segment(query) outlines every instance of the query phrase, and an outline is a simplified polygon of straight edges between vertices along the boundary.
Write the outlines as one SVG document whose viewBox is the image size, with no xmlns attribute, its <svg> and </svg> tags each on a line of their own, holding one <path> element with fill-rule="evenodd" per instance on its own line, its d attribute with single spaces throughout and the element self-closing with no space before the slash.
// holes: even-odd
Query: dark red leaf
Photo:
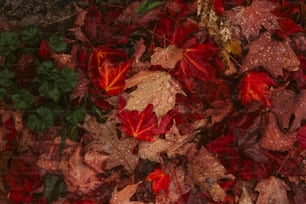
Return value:
<svg viewBox="0 0 306 204">
<path fill-rule="evenodd" d="M 154 105 L 150 104 L 141 112 L 134 110 L 124 110 L 120 111 L 117 115 L 119 119 L 121 124 L 120 127 L 121 131 L 128 135 L 138 139 L 141 140 L 150 141 L 154 141 L 153 137 L 158 127 L 158 120 L 154 112 L 153 111 L 153 106 Z"/>
<path fill-rule="evenodd" d="M 90 40 L 97 40 L 98 38 L 99 27 L 100 27 L 103 21 L 103 16 L 101 12 L 98 8 L 97 6 L 93 5 L 87 9 L 87 12 L 84 21 L 84 27 L 83 25 L 84 32 Z"/>
<path fill-rule="evenodd" d="M 38 53 L 39 57 L 44 60 L 48 60 L 51 59 L 51 53 L 50 53 L 47 40 L 42 40 L 42 41 L 39 48 Z"/>
<path fill-rule="evenodd" d="M 268 73 L 263 72 L 259 72 L 251 71 L 244 76 L 240 83 L 239 87 L 239 97 L 243 105 L 247 106 L 248 105 L 253 101 L 257 101 L 267 106 L 271 106 L 271 102 L 269 98 L 271 94 L 270 87 L 275 85 L 275 83 L 273 79 L 269 77 Z"/>
<path fill-rule="evenodd" d="M 223 0 L 213 0 L 213 4 L 215 12 L 219 15 L 222 15 L 224 13 L 224 9 Z"/>
<path fill-rule="evenodd" d="M 302 28 L 295 23 L 294 21 L 289 18 L 281 18 L 277 19 L 277 21 L 281 29 L 287 37 L 287 35 L 290 35 L 297 32 L 302 32 L 304 31 L 303 28 Z"/>
<path fill-rule="evenodd" d="M 306 148 L 306 125 L 304 125 L 300 127 L 297 132 L 297 140 L 303 150 L 305 150 Z"/>
</svg>

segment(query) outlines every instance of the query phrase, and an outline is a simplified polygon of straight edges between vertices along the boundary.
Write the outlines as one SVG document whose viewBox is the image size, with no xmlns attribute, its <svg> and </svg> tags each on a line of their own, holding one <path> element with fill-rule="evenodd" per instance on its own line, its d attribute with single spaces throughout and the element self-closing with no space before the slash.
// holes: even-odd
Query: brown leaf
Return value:
<svg viewBox="0 0 306 204">
<path fill-rule="evenodd" d="M 135 62 L 138 63 L 143 54 L 146 50 L 146 46 L 144 45 L 144 41 L 142 38 L 138 41 L 137 41 L 134 47 L 135 50 L 134 53 Z"/>
<path fill-rule="evenodd" d="M 280 179 L 277 178 L 273 176 L 270 177 L 262 180 L 256 185 L 256 186 L 255 190 L 259 192 L 259 195 L 256 204 L 281 204 L 279 203 L 285 204 L 289 204 L 289 202 L 286 191 L 290 189 L 286 183 Z"/>
<path fill-rule="evenodd" d="M 246 56 L 243 60 L 241 70 L 242 72 L 246 72 L 256 67 L 261 66 L 267 69 L 271 75 L 273 75 L 275 78 L 279 76 L 283 76 L 283 69 L 290 71 L 294 71 L 298 70 L 300 62 L 290 45 L 288 40 L 284 41 L 284 42 L 272 40 L 270 32 L 266 32 L 258 38 L 253 41 L 249 44 L 249 51 Z"/>
<path fill-rule="evenodd" d="M 135 169 L 139 159 L 139 155 L 133 154 L 133 149 L 134 139 L 135 138 L 127 137 L 120 140 L 119 139 L 112 141 L 112 151 L 110 155 L 110 158 L 106 161 L 105 168 L 105 169 L 109 170 L 113 168 L 113 167 L 122 166 L 129 172 L 132 173 Z"/>
<path fill-rule="evenodd" d="M 204 111 L 204 117 L 210 117 L 211 119 L 210 124 L 211 126 L 222 121 L 227 115 L 231 113 L 233 109 L 233 105 L 231 100 L 226 99 L 224 100 L 214 101 L 210 104 L 212 107 Z"/>
<path fill-rule="evenodd" d="M 214 157 L 207 149 L 203 147 L 198 151 L 194 145 L 190 150 L 187 156 L 188 160 L 188 171 L 195 184 L 200 186 L 202 190 L 208 193 L 215 202 L 221 202 L 225 200 L 226 192 L 221 188 L 217 182 L 221 179 L 232 179 L 236 178 L 231 174 L 227 174 L 225 167 L 221 164 L 219 160 Z"/>
<path fill-rule="evenodd" d="M 193 185 L 192 185 L 185 169 L 183 166 L 174 162 L 171 162 L 166 164 L 163 170 L 164 172 L 170 176 L 170 182 L 168 190 L 168 194 L 163 191 L 162 191 L 156 195 L 156 204 L 169 204 L 178 203 L 178 199 L 182 196 L 189 192 L 192 189 Z"/>
<path fill-rule="evenodd" d="M 160 162 L 162 161 L 161 154 L 166 152 L 168 157 L 173 158 L 179 155 L 184 155 L 188 152 L 190 145 L 188 144 L 187 143 L 194 138 L 195 134 L 191 134 L 181 135 L 175 123 L 174 123 L 172 127 L 170 129 L 165 135 L 165 139 L 156 138 L 155 141 L 151 142 L 147 142 L 143 141 L 139 143 L 139 149 L 138 153 L 140 157 L 140 158 L 145 159 L 152 160 L 150 161 Z"/>
<path fill-rule="evenodd" d="M 117 136 L 116 127 L 116 122 L 117 122 L 113 114 L 110 113 L 105 123 L 99 123 L 95 117 L 88 115 L 86 116 L 83 125 L 82 123 L 82 128 L 90 134 L 93 138 L 93 140 L 87 145 L 86 145 L 85 149 L 89 149 L 97 151 L 103 151 L 110 154 L 112 151 L 112 141 L 115 141 Z"/>
<path fill-rule="evenodd" d="M 126 84 L 125 88 L 129 88 L 132 87 L 137 86 L 137 89 L 129 94 L 129 95 L 125 109 L 142 111 L 146 108 L 148 104 L 153 104 L 154 111 L 159 119 L 166 114 L 170 110 L 174 107 L 177 93 L 183 93 L 183 92 L 179 85 L 168 73 L 159 71 L 141 71 L 130 78 L 126 80 Z"/>
<path fill-rule="evenodd" d="M 239 203 L 237 204 L 253 204 L 253 202 L 246 188 L 244 187 L 246 186 L 243 186 L 242 191 L 242 193 L 239 199 Z"/>
<path fill-rule="evenodd" d="M 182 59 L 183 55 L 183 49 L 179 48 L 175 45 L 170 45 L 166 48 L 157 47 L 154 49 L 154 53 L 151 56 L 151 64 L 154 65 L 159 65 L 168 70 L 170 70 L 174 69 L 176 64 Z"/>
<path fill-rule="evenodd" d="M 241 30 L 242 34 L 249 40 L 253 37 L 259 36 L 260 29 L 264 28 L 269 31 L 276 29 L 278 26 L 276 18 L 271 12 L 276 6 L 276 4 L 270 1 L 264 0 L 254 0 L 250 6 L 246 7 L 241 6 L 233 8 L 230 12 L 227 13 L 227 17 L 229 18 L 231 25 L 238 26 Z M 234 32 L 238 32 L 234 29 L 233 30 Z M 240 34 L 234 33 L 238 36 Z"/>
<path fill-rule="evenodd" d="M 81 195 L 90 193 L 98 188 L 103 183 L 102 179 L 98 177 L 98 174 L 105 172 L 101 169 L 97 171 L 84 163 L 84 159 L 81 154 L 81 147 L 79 144 L 72 152 L 72 154 L 68 156 L 63 156 L 59 164 L 59 168 L 63 174 L 65 182 L 67 186 L 67 191 L 76 193 Z M 90 155 L 95 157 L 89 159 L 91 166 L 94 162 L 95 164 L 101 164 L 109 157 L 101 153 L 97 153 Z"/>
<path fill-rule="evenodd" d="M 40 143 L 40 154 L 38 160 L 36 164 L 47 172 L 50 173 L 57 173 L 61 170 L 59 168 L 60 154 L 59 156 L 60 150 L 61 139 L 60 137 L 56 137 L 53 141 L 48 140 Z M 62 155 L 68 157 L 78 144 L 78 143 L 75 142 L 68 139 L 66 139 L 64 148 L 62 151 Z"/>
<path fill-rule="evenodd" d="M 273 151 L 288 151 L 292 149 L 294 144 L 296 141 L 296 133 L 294 132 L 290 132 L 285 134 L 281 132 L 279 128 L 275 117 L 273 113 L 270 112 L 265 114 L 263 122 L 264 127 L 263 128 L 263 135 L 261 139 L 261 147 Z"/>
<path fill-rule="evenodd" d="M 130 201 L 130 199 L 136 192 L 136 190 L 138 186 L 140 183 L 136 183 L 138 184 L 134 184 L 128 185 L 123 189 L 120 191 L 118 191 L 116 187 L 114 191 L 113 190 L 112 196 L 110 202 L 110 204 L 144 204 L 144 202 L 136 201 Z"/>
<path fill-rule="evenodd" d="M 71 92 L 69 96 L 71 101 L 77 98 L 80 103 L 84 97 L 88 94 L 88 90 L 89 84 L 90 83 L 88 79 L 84 73 L 84 72 L 79 69 L 77 69 L 78 78 L 78 82 L 76 86 Z"/>
<path fill-rule="evenodd" d="M 295 131 L 296 130 L 300 127 L 301 121 L 306 118 L 306 90 L 301 90 L 299 94 L 296 94 L 292 91 L 288 90 L 284 90 L 280 91 L 275 91 L 272 96 L 271 100 L 273 105 L 273 109 L 272 110 L 276 116 L 281 130 L 288 129 L 291 131 Z"/>
</svg>

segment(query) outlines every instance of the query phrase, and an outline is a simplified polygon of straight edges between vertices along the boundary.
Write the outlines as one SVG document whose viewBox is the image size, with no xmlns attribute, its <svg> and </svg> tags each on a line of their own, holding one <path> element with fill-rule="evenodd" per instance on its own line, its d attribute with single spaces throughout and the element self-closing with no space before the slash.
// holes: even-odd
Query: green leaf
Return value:
<svg viewBox="0 0 306 204">
<path fill-rule="evenodd" d="M 0 31 L 0 55 L 6 56 L 10 54 L 17 49 L 17 48 L 19 44 L 19 39 L 17 33 L 13 32 L 6 31 L 2 31 L 1 33 Z"/>
<path fill-rule="evenodd" d="M 56 34 L 54 34 L 50 36 L 48 45 L 56 52 L 63 52 L 67 49 L 67 45 L 65 41 L 65 38 L 63 36 Z"/>
<path fill-rule="evenodd" d="M 83 122 L 86 115 L 86 109 L 83 107 L 79 107 L 67 116 L 66 119 L 70 124 L 75 125 L 79 124 L 79 123 Z"/>
<path fill-rule="evenodd" d="M 4 70 L 0 70 L 0 85 L 5 87 L 9 87 L 13 85 L 14 84 L 13 80 L 15 76 L 14 72 L 13 72 L 8 69 L 2 69 Z"/>
<path fill-rule="evenodd" d="M 44 61 L 37 69 L 37 74 L 40 75 L 49 75 L 50 73 L 51 72 L 56 69 L 54 68 L 56 67 L 54 62 L 52 61 Z"/>
<path fill-rule="evenodd" d="M 4 88 L 0 88 L 0 100 L 2 100 L 5 96 L 7 93 L 7 92 Z"/>
<path fill-rule="evenodd" d="M 34 131 L 39 132 L 53 125 L 54 121 L 53 113 L 52 112 L 49 108 L 43 107 L 39 107 L 34 114 L 29 115 L 27 122 L 28 127 Z"/>
<path fill-rule="evenodd" d="M 60 72 L 60 76 L 58 80 L 57 81 L 57 85 L 60 90 L 64 93 L 71 91 L 76 86 L 78 81 L 78 77 L 77 73 L 72 70 L 67 68 L 62 68 Z"/>
<path fill-rule="evenodd" d="M 41 32 L 37 27 L 31 27 L 33 26 L 29 27 L 22 31 L 21 35 L 21 39 L 24 44 L 32 46 L 38 44 L 40 40 L 40 36 Z"/>
<path fill-rule="evenodd" d="M 27 109 L 31 107 L 32 107 L 33 101 L 33 97 L 31 93 L 24 89 L 19 89 L 12 97 L 12 99 L 16 108 L 16 109 L 23 110 Z"/>
<path fill-rule="evenodd" d="M 42 83 L 38 90 L 40 95 L 41 96 L 45 96 L 50 98 L 55 101 L 58 101 L 61 95 L 61 93 L 57 86 L 53 83 L 48 82 L 50 81 L 46 81 Z"/>
<path fill-rule="evenodd" d="M 54 201 L 59 199 L 57 198 L 63 197 L 66 193 L 66 185 L 63 179 L 59 176 L 55 175 L 50 175 L 50 174 L 46 176 L 44 182 L 43 195 L 49 202 Z"/>
<path fill-rule="evenodd" d="M 147 0 L 143 2 L 137 7 L 139 8 L 136 8 L 135 12 L 141 15 L 143 15 L 148 11 L 161 5 L 165 3 L 161 1 L 157 1 Z"/>
</svg>

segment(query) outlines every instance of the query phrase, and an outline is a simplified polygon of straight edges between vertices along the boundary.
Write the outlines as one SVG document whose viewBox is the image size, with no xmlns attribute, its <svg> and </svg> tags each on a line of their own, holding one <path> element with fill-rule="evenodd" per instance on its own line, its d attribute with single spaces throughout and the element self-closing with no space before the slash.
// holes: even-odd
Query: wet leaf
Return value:
<svg viewBox="0 0 306 204">
<path fill-rule="evenodd" d="M 154 50 L 154 54 L 152 55 L 151 56 L 151 64 L 154 65 L 159 65 L 168 70 L 170 70 L 174 69 L 177 62 L 181 60 L 183 55 L 183 50 L 179 48 L 178 49 L 176 45 L 169 45 L 168 47 L 164 49 L 160 47 L 156 47 Z"/>
<path fill-rule="evenodd" d="M 273 176 L 269 177 L 269 178 L 261 180 L 256 186 L 255 190 L 259 192 L 259 195 L 257 199 L 256 204 L 281 203 L 285 204 L 289 204 L 290 203 L 288 199 L 286 191 L 290 189 L 286 183 L 280 179 L 277 178 Z"/>
<path fill-rule="evenodd" d="M 150 104 L 141 112 L 140 112 L 136 110 L 129 111 L 131 110 L 124 110 L 120 111 L 117 115 L 119 119 L 121 124 L 120 127 L 121 131 L 128 135 L 138 139 L 141 140 L 149 141 L 153 141 L 154 139 L 153 137 L 158 127 L 158 121 L 156 115 L 153 111 L 153 106 L 154 105 Z"/>
<path fill-rule="evenodd" d="M 249 51 L 246 56 L 243 60 L 241 69 L 244 73 L 256 67 L 262 66 L 267 69 L 268 72 L 274 77 L 283 76 L 283 69 L 290 71 L 297 71 L 300 63 L 296 55 L 289 44 L 288 39 L 284 42 L 272 40 L 269 32 L 265 32 L 258 38 L 253 41 L 249 44 Z"/>
<path fill-rule="evenodd" d="M 139 183 L 136 184 L 134 184 L 128 185 L 120 191 L 118 191 L 116 187 L 114 191 L 113 190 L 112 196 L 110 202 L 110 204 L 144 204 L 143 202 L 137 201 L 130 201 L 130 199 L 136 192 L 137 188 L 139 184 Z"/>
</svg>

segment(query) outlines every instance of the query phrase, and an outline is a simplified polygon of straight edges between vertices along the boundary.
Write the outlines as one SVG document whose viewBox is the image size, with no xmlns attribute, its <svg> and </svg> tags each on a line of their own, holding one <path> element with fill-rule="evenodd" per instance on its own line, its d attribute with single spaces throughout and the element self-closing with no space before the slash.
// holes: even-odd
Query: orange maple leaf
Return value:
<svg viewBox="0 0 306 204">
<path fill-rule="evenodd" d="M 150 104 L 141 112 L 140 112 L 136 110 L 124 110 L 120 111 L 117 115 L 121 123 L 120 127 L 121 131 L 128 135 L 138 139 L 141 140 L 149 141 L 153 141 L 153 136 L 156 135 L 156 132 L 158 128 L 158 120 L 156 115 L 153 111 L 153 106 L 154 105 Z"/>
<path fill-rule="evenodd" d="M 273 80 L 267 73 L 263 72 L 259 72 L 251 71 L 244 76 L 240 83 L 239 97 L 243 105 L 247 106 L 249 104 L 253 101 L 258 101 L 267 106 L 271 106 L 271 103 L 269 97 L 271 94 L 270 86 L 274 86 L 276 84 Z"/>
<path fill-rule="evenodd" d="M 154 169 L 146 178 L 147 181 L 152 182 L 152 189 L 155 194 L 159 193 L 161 190 L 165 190 L 163 191 L 168 192 L 168 190 L 170 182 L 170 177 L 169 175 L 164 173 L 161 169 Z"/>
</svg>

